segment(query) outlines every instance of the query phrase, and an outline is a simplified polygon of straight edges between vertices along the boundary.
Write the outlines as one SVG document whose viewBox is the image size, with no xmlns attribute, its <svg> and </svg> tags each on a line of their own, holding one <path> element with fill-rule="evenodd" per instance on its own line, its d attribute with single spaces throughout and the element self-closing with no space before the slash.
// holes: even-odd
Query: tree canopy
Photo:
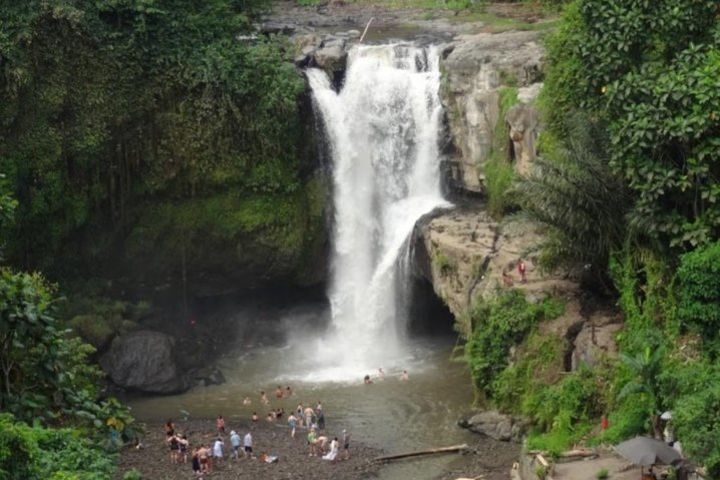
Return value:
<svg viewBox="0 0 720 480">
<path fill-rule="evenodd" d="M 611 138 L 610 165 L 626 182 L 635 197 L 629 216 L 629 225 L 638 236 L 682 250 L 713 241 L 720 232 L 720 213 L 718 176 L 720 165 L 720 25 L 718 19 L 718 2 L 714 0 L 672 1 L 583 0 L 574 2 L 568 7 L 562 26 L 549 42 L 549 68 L 545 98 L 550 126 L 561 135 L 566 131 L 566 120 L 570 112 L 580 108 L 607 121 Z"/>
<path fill-rule="evenodd" d="M 282 42 L 249 35 L 252 13 L 267 3 L 257 0 L 219 0 L 197 1 L 163 0 L 32 0 L 3 3 L 0 16 L 0 170 L 6 174 L 18 203 L 17 221 L 6 229 L 8 259 L 27 268 L 58 267 L 53 260 L 68 239 L 88 227 L 97 226 L 126 236 L 137 220 L 143 199 L 161 198 L 169 202 L 233 191 L 236 196 L 293 194 L 299 187 L 298 147 L 301 143 L 297 97 L 304 87 L 300 75 L 293 69 Z M 101 257 L 112 245 L 97 242 L 84 253 Z"/>
</svg>

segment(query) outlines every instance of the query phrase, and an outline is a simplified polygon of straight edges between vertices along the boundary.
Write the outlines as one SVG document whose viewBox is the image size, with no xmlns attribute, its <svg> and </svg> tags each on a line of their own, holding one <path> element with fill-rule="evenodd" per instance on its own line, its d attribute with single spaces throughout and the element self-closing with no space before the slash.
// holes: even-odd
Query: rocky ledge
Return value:
<svg viewBox="0 0 720 480">
<path fill-rule="evenodd" d="M 450 160 L 452 168 L 451 183 L 455 190 L 482 194 L 484 185 L 484 166 L 492 151 L 499 122 L 505 122 L 510 127 L 513 144 L 512 156 L 518 170 L 525 170 L 535 156 L 534 142 L 539 128 L 537 113 L 531 104 L 537 96 L 541 87 L 544 52 L 541 45 L 539 32 L 513 31 L 495 34 L 485 33 L 461 36 L 445 47 L 441 64 L 443 75 L 441 98 L 446 111 L 449 133 L 455 148 Z M 519 88 L 518 106 L 501 118 L 501 89 L 509 87 Z"/>
<path fill-rule="evenodd" d="M 498 292 L 512 287 L 521 290 L 530 302 L 538 302 L 551 296 L 565 302 L 565 313 L 558 318 L 540 325 L 541 334 L 559 336 L 567 341 L 566 370 L 575 370 L 581 363 L 594 364 L 603 356 L 617 354 L 614 336 L 622 327 L 621 320 L 615 311 L 597 308 L 584 308 L 584 295 L 580 287 L 581 271 L 565 271 L 545 272 L 540 268 L 537 249 L 543 239 L 543 231 L 539 226 L 522 219 L 506 219 L 499 222 L 492 219 L 481 204 L 461 206 L 427 216 L 416 225 L 412 241 L 415 274 L 430 282 L 437 296 L 443 300 L 456 320 L 456 326 L 463 335 L 470 335 L 469 312 L 475 302 L 493 298 Z M 526 282 L 522 283 L 516 266 L 521 258 L 526 263 Z M 503 280 L 503 271 L 508 279 Z"/>
</svg>

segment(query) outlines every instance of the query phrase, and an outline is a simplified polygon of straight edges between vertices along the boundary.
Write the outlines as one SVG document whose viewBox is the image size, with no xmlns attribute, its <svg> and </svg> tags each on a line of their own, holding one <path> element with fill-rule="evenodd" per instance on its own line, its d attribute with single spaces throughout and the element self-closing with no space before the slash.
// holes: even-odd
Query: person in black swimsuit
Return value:
<svg viewBox="0 0 720 480">
<path fill-rule="evenodd" d="M 194 448 L 192 452 L 192 468 L 195 475 L 200 476 L 201 474 L 201 468 L 199 456 L 199 450 L 198 448 Z"/>
<path fill-rule="evenodd" d="M 170 449 L 170 458 L 171 462 L 175 463 L 179 463 L 179 442 L 177 437 L 174 435 L 167 439 Z"/>
</svg>

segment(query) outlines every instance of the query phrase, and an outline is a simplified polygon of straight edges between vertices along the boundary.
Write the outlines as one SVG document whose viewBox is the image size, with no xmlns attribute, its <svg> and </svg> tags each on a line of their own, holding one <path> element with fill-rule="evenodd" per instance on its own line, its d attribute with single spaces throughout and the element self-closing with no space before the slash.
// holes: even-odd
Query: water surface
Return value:
<svg viewBox="0 0 720 480">
<path fill-rule="evenodd" d="M 343 428 L 349 429 L 354 439 L 391 453 L 478 441 L 476 436 L 456 426 L 456 421 L 469 407 L 472 401 L 472 391 L 467 370 L 463 364 L 450 360 L 456 338 L 449 333 L 430 338 L 411 338 L 404 364 L 385 367 L 386 377 L 381 381 L 373 371 L 374 383 L 366 386 L 360 377 L 351 382 L 313 382 L 311 368 L 312 341 L 306 338 L 279 346 L 244 347 L 221 361 L 220 366 L 228 381 L 222 385 L 194 388 L 183 395 L 129 399 L 136 418 L 157 422 L 167 417 L 181 417 L 180 410 L 188 411 L 191 416 L 211 419 L 222 413 L 232 429 L 233 421 L 247 421 L 254 410 L 263 420 L 269 408 L 283 407 L 287 411 L 295 408 L 298 403 L 314 405 L 322 400 L 326 414 L 327 431 L 329 435 L 340 435 Z M 452 462 L 458 462 L 457 455 L 421 459 L 402 461 L 384 466 L 379 473 L 379 478 L 401 480 L 439 478 Z M 273 393 L 277 385 L 291 386 L 295 392 L 291 399 L 275 400 Z M 271 402 L 269 407 L 261 406 L 258 393 L 265 389 Z M 406 382 L 398 380 L 402 367 L 408 369 L 410 380 Z M 253 404 L 245 407 L 241 401 L 248 395 Z M 305 358 L 299 357 L 298 352 L 310 354 Z"/>
</svg>

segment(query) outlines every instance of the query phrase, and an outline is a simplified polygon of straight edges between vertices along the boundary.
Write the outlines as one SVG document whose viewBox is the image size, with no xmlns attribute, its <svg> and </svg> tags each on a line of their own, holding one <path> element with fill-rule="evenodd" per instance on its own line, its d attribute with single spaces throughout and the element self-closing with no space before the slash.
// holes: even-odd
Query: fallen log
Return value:
<svg viewBox="0 0 720 480">
<path fill-rule="evenodd" d="M 573 457 L 588 457 L 593 456 L 598 454 L 592 450 L 582 449 L 577 449 L 575 450 L 565 451 L 560 454 L 560 457 L 564 458 Z"/>
<path fill-rule="evenodd" d="M 437 448 L 405 453 L 382 456 L 375 458 L 375 461 L 381 462 L 411 457 L 420 456 L 443 453 L 451 453 L 466 450 L 470 447 L 466 444 Z"/>
<path fill-rule="evenodd" d="M 583 449 L 574 449 L 576 450 L 571 450 L 560 453 L 559 458 L 579 457 L 591 457 L 597 455 L 597 453 L 591 450 Z M 547 452 L 540 450 L 531 450 L 526 453 L 529 455 L 536 455 L 540 454 L 547 455 Z"/>
</svg>

